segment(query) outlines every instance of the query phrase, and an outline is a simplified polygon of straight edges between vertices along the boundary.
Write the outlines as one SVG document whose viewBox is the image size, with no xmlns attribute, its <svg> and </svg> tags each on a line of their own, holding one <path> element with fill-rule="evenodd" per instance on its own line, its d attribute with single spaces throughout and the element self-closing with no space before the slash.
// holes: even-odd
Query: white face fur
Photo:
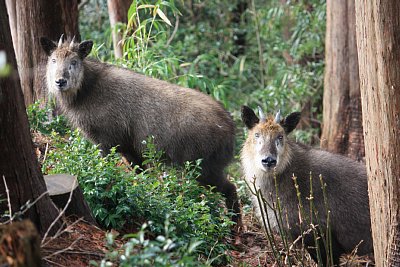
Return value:
<svg viewBox="0 0 400 267">
<path fill-rule="evenodd" d="M 259 123 L 249 130 L 248 138 L 243 149 L 242 157 L 243 161 L 247 159 L 252 162 L 253 167 L 265 173 L 272 174 L 276 171 L 278 173 L 286 167 L 286 165 L 290 159 L 290 155 L 288 149 L 286 135 L 283 128 L 278 124 L 270 120 L 270 121 Z"/>
<path fill-rule="evenodd" d="M 67 94 L 75 94 L 80 87 L 82 82 L 83 76 L 83 63 L 77 53 L 72 51 L 65 47 L 63 47 L 55 50 L 49 57 L 47 67 L 47 83 L 49 91 L 52 94 L 64 93 Z"/>
<path fill-rule="evenodd" d="M 48 89 L 50 94 L 57 95 L 63 94 L 64 95 L 74 95 L 80 89 L 84 76 L 84 66 L 83 61 L 90 53 L 93 45 L 93 41 L 84 41 L 80 43 L 76 43 L 73 38 L 71 42 L 63 42 L 63 35 L 57 44 L 46 37 L 41 37 L 40 40 L 41 45 L 48 58 L 46 77 Z"/>
</svg>

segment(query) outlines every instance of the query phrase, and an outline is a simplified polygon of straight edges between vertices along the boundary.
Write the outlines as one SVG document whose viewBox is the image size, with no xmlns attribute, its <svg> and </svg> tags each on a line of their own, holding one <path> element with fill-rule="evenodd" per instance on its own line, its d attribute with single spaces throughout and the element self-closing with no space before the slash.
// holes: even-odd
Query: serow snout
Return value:
<svg viewBox="0 0 400 267">
<path fill-rule="evenodd" d="M 277 160 L 275 158 L 271 157 L 267 157 L 263 159 L 262 160 L 262 165 L 265 167 L 272 168 L 270 167 L 275 167 L 277 162 Z"/>
<path fill-rule="evenodd" d="M 57 86 L 57 87 L 61 88 L 63 87 L 67 84 L 67 80 L 62 78 L 55 81 L 55 82 Z"/>
</svg>

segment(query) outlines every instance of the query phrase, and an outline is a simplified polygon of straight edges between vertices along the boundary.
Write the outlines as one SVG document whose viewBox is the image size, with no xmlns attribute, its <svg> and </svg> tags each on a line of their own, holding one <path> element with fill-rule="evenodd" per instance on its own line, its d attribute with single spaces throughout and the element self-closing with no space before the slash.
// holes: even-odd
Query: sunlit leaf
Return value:
<svg viewBox="0 0 400 267">
<path fill-rule="evenodd" d="M 172 26 L 171 22 L 170 21 L 166 16 L 161 9 L 157 8 L 157 11 L 156 11 L 160 18 L 166 23 L 170 26 Z"/>
</svg>

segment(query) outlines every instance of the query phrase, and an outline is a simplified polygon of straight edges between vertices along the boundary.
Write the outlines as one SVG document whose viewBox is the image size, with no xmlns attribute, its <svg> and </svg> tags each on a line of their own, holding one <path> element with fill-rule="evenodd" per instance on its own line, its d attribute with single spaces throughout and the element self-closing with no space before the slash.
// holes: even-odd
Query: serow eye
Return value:
<svg viewBox="0 0 400 267">
<path fill-rule="evenodd" d="M 283 135 L 280 135 L 276 138 L 280 141 L 284 140 L 283 139 Z"/>
<path fill-rule="evenodd" d="M 52 61 L 52 63 L 56 63 L 56 59 L 53 58 Z"/>
<path fill-rule="evenodd" d="M 77 61 L 76 60 L 72 60 L 71 63 L 71 65 L 75 66 L 77 63 Z"/>
<path fill-rule="evenodd" d="M 260 136 L 260 134 L 259 133 L 255 133 L 254 137 L 255 135 L 255 138 L 259 138 Z"/>
</svg>

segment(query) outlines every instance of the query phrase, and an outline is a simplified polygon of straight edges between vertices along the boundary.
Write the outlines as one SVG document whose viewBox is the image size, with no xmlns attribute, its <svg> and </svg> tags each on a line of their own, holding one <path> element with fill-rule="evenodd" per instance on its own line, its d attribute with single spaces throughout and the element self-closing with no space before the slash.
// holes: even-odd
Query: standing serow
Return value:
<svg viewBox="0 0 400 267">
<path fill-rule="evenodd" d="M 93 41 L 73 42 L 63 42 L 62 36 L 57 44 L 43 36 L 40 40 L 42 47 L 48 56 L 46 77 L 49 94 L 55 97 L 62 111 L 72 125 L 80 129 L 86 137 L 94 143 L 99 145 L 104 154 L 114 147 L 131 163 L 141 165 L 143 152 L 145 148 L 143 141 L 154 135 L 154 142 L 157 148 L 164 151 L 167 162 L 181 165 L 186 161 L 201 159 L 202 172 L 198 180 L 200 184 L 213 186 L 226 197 L 226 206 L 234 212 L 233 220 L 240 225 L 240 209 L 235 186 L 224 176 L 224 167 L 233 159 L 235 126 L 229 113 L 216 101 L 209 96 L 200 92 L 141 75 L 130 70 L 86 58 L 91 51 Z"/>
<path fill-rule="evenodd" d="M 301 195 L 301 201 L 304 210 L 309 216 L 310 206 L 310 174 L 312 182 L 313 204 L 316 210 L 314 224 L 318 223 L 319 231 L 325 231 L 327 226 L 327 207 L 330 211 L 329 224 L 331 231 L 332 258 L 334 264 L 339 266 L 339 259 L 342 254 L 351 253 L 358 245 L 357 254 L 364 255 L 373 253 L 370 218 L 366 169 L 364 165 L 345 157 L 317 149 L 314 149 L 290 140 L 287 136 L 297 125 L 300 119 L 300 113 L 295 112 L 282 119 L 279 112 L 275 117 L 266 118 L 260 108 L 260 119 L 248 106 L 242 106 L 242 119 L 248 130 L 248 136 L 241 153 L 242 166 L 246 181 L 251 187 L 256 186 L 270 205 L 263 205 L 273 230 L 277 230 L 279 221 L 275 215 L 273 203 L 277 201 L 276 197 L 277 191 L 281 207 L 284 227 L 288 232 L 293 241 L 302 234 L 299 224 L 299 201 L 294 183 L 293 176 L 297 177 L 298 190 Z M 312 234 L 305 234 L 303 241 L 312 258 L 317 262 L 317 254 L 315 240 Z M 318 244 L 320 248 L 323 265 L 329 265 L 323 238 L 319 238 Z M 260 208 L 256 196 L 252 194 L 252 201 L 259 219 L 261 218 Z M 321 185 L 320 174 L 326 185 L 324 191 Z M 327 199 L 327 206 L 324 200 L 324 193 Z"/>
</svg>

